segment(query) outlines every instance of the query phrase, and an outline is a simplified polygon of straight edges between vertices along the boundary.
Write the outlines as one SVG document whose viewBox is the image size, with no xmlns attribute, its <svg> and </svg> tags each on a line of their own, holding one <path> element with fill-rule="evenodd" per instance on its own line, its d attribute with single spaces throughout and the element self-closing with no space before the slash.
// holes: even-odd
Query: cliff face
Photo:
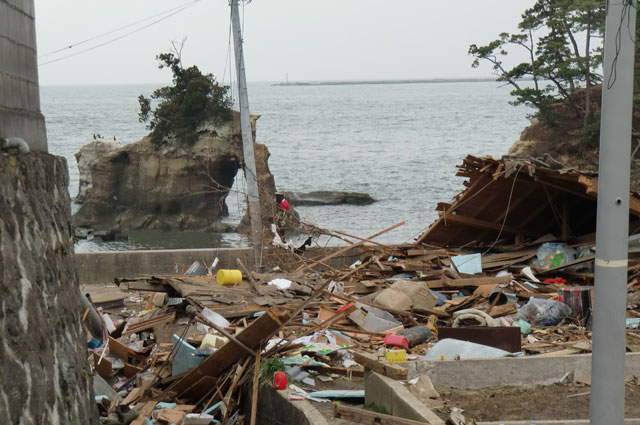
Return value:
<svg viewBox="0 0 640 425">
<path fill-rule="evenodd" d="M 76 154 L 80 175 L 80 182 L 78 202 L 82 202 L 81 208 L 73 217 L 73 226 L 106 229 L 117 227 L 125 231 L 130 229 L 213 231 L 220 230 L 221 226 L 218 220 L 228 214 L 225 199 L 243 161 L 242 143 L 239 114 L 234 112 L 232 119 L 221 124 L 205 123 L 199 130 L 199 137 L 192 146 L 186 147 L 174 140 L 158 149 L 154 148 L 148 136 L 137 142 L 122 146 L 100 140 L 87 144 Z M 255 144 L 256 158 L 263 210 L 270 211 L 275 207 L 275 184 L 267 163 L 269 154 L 265 145 Z M 263 214 L 266 226 L 272 222 Z M 252 120 L 254 134 L 257 115 Z"/>
<path fill-rule="evenodd" d="M 16 156 L 0 153 L 0 284 L 3 296 L 0 305 L 0 411 L 0 424 L 48 424 L 91 425 L 97 423 L 97 416 L 90 379 L 86 350 L 86 334 L 82 326 L 82 307 L 76 274 L 71 236 L 67 170 L 64 158 L 37 152 Z"/>
</svg>

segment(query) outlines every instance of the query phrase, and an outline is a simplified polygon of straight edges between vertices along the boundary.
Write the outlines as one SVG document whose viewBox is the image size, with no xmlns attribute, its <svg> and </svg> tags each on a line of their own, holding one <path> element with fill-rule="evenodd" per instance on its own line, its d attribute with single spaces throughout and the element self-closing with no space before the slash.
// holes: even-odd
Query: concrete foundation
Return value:
<svg viewBox="0 0 640 425">
<path fill-rule="evenodd" d="M 509 421 L 487 422 L 477 422 L 477 425 L 590 425 L 589 420 L 585 419 L 583 420 L 537 420 L 533 421 L 529 420 L 525 421 Z M 625 419 L 624 422 L 625 425 L 640 425 L 640 419 L 635 418 L 631 419 Z"/>
<path fill-rule="evenodd" d="M 383 407 L 392 415 L 407 419 L 425 422 L 433 425 L 444 424 L 444 422 L 432 411 L 421 402 L 400 382 L 381 375 L 372 371 L 367 371 L 365 378 L 365 404 L 372 403 L 379 407 Z"/>
<path fill-rule="evenodd" d="M 220 248 L 216 249 L 155 250 L 118 251 L 83 253 L 76 254 L 77 273 L 80 284 L 94 284 L 111 283 L 115 278 L 154 274 L 157 275 L 176 274 L 176 264 L 187 267 L 195 261 L 211 263 L 215 257 L 219 258 L 218 268 L 238 268 L 236 258 L 240 258 L 248 268 L 253 269 L 253 251 L 248 248 Z M 354 249 L 328 262 L 332 267 L 339 268 L 357 261 L 362 250 Z M 311 248 L 304 254 L 304 258 L 321 258 L 339 248 L 329 247 L 327 248 Z M 273 250 L 267 250 L 265 255 L 267 259 Z M 322 270 L 322 266 L 318 266 L 318 270 Z"/>
<path fill-rule="evenodd" d="M 538 357 L 533 356 L 525 357 L 490 359 L 473 359 L 454 361 L 424 361 L 407 363 L 410 378 L 427 373 L 433 385 L 463 389 L 477 389 L 495 386 L 525 386 L 548 385 L 575 377 L 591 375 L 591 354 L 555 357 Z M 640 376 L 640 353 L 626 353 L 625 376 Z"/>
<path fill-rule="evenodd" d="M 262 386 L 259 393 L 256 425 L 329 425 L 329 421 L 325 417 L 316 407 L 316 405 L 306 400 L 289 401 L 287 397 L 295 392 L 289 389 L 278 391 L 269 386 Z M 242 409 L 247 419 L 244 423 L 249 423 L 249 419 L 251 415 L 251 391 L 244 390 L 243 395 Z M 338 418 L 334 421 L 342 422 Z"/>
</svg>

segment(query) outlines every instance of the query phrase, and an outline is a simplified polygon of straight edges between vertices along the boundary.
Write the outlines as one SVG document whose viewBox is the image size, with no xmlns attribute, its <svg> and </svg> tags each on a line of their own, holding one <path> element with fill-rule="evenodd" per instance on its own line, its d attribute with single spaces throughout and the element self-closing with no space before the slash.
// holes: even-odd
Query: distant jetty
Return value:
<svg viewBox="0 0 640 425">
<path fill-rule="evenodd" d="M 436 79 L 424 79 L 402 80 L 370 80 L 348 81 L 322 81 L 300 82 L 281 82 L 272 84 L 272 86 L 321 86 L 344 85 L 377 85 L 400 84 L 412 84 L 435 83 L 449 83 L 472 82 L 482 82 L 495 81 L 495 78 L 460 78 L 454 79 L 438 78 Z"/>
</svg>

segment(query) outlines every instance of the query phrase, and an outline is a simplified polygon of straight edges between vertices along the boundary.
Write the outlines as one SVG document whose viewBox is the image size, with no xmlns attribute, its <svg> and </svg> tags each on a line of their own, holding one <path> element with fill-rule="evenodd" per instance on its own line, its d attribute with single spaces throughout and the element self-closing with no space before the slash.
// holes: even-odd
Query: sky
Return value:
<svg viewBox="0 0 640 425">
<path fill-rule="evenodd" d="M 244 12 L 244 47 L 247 81 L 274 81 L 308 81 L 363 80 L 491 77 L 491 67 L 471 68 L 472 59 L 467 53 L 470 43 L 483 44 L 497 38 L 498 33 L 515 31 L 522 12 L 533 4 L 534 0 L 403 0 L 255 0 L 239 8 Z M 213 73 L 221 82 L 229 79 L 228 55 L 230 11 L 228 0 L 201 0 L 177 14 L 128 36 L 87 52 L 52 63 L 47 62 L 102 44 L 166 16 L 162 15 L 139 24 L 53 54 L 49 53 L 189 3 L 194 0 L 67 0 L 63 1 L 35 0 L 40 84 L 47 85 L 119 84 L 166 84 L 170 79 L 169 71 L 157 69 L 156 54 L 169 50 L 172 41 L 178 42 L 187 37 L 182 56 L 184 65 L 197 64 L 202 71 Z"/>
</svg>

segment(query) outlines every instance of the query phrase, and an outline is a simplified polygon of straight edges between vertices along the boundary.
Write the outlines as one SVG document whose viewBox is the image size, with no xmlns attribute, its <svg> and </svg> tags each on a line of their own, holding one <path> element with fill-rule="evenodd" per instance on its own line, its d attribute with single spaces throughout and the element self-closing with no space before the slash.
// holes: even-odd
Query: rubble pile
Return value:
<svg viewBox="0 0 640 425">
<path fill-rule="evenodd" d="M 412 244 L 390 246 L 376 242 L 375 238 L 404 224 L 400 223 L 367 238 L 345 236 L 351 243 L 317 259 L 306 252 L 287 257 L 286 265 L 270 264 L 270 273 L 251 271 L 240 262 L 224 267 L 195 262 L 186 272 L 170 276 L 140 276 L 119 278 L 114 286 L 85 288 L 93 301 L 83 316 L 95 311 L 101 323 L 88 345 L 97 379 L 109 383 L 95 393 L 104 424 L 176 424 L 241 423 L 244 417 L 255 419 L 261 385 L 288 390 L 288 400 L 342 400 L 333 413 L 342 418 L 389 416 L 347 405 L 363 405 L 362 380 L 367 369 L 396 380 L 408 380 L 407 362 L 513 356 L 555 356 L 591 352 L 596 178 L 573 171 L 553 170 L 549 164 L 531 161 L 467 157 L 459 172 L 468 177 L 467 188 L 450 204 L 438 204 L 442 216 Z M 628 334 L 629 350 L 639 351 L 640 261 L 636 238 L 630 237 Z M 441 417 L 460 424 L 461 412 L 436 397 L 425 397 Z M 331 260 L 358 251 L 361 259 L 347 267 L 335 269 Z M 631 209 L 631 231 L 640 216 L 640 210 Z M 640 199 L 631 193 L 633 207 Z M 288 248 L 280 246 L 271 249 L 284 252 Z"/>
</svg>

